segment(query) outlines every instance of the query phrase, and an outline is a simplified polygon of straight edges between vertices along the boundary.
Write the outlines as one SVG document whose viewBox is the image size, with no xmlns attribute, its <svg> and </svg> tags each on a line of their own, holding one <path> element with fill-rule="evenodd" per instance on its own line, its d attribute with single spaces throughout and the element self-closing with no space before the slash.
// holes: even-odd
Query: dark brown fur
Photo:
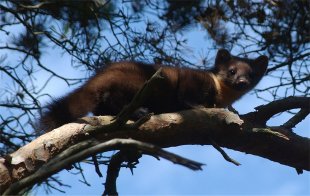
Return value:
<svg viewBox="0 0 310 196">
<path fill-rule="evenodd" d="M 152 94 L 148 97 L 142 107 L 155 114 L 169 112 L 173 112 L 191 108 L 200 105 L 207 107 L 225 107 L 231 104 L 256 85 L 262 77 L 266 69 L 268 62 L 268 57 L 261 56 L 254 60 L 240 58 L 231 56 L 229 52 L 223 49 L 218 52 L 216 59 L 214 68 L 208 71 L 185 68 L 168 67 L 161 65 L 151 65 L 135 62 L 126 62 L 112 63 L 87 81 L 83 86 L 66 96 L 55 101 L 48 106 L 48 111 L 43 114 L 40 123 L 43 130 L 48 131 L 59 126 L 75 120 L 91 112 L 95 115 L 116 115 L 125 105 L 129 103 L 135 94 L 150 77 L 161 67 L 164 79 L 152 90 Z"/>
</svg>

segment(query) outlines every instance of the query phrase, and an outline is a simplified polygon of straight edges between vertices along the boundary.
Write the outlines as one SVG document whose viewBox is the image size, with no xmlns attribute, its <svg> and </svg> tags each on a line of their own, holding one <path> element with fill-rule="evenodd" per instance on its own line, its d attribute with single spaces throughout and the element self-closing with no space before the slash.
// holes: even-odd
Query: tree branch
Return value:
<svg viewBox="0 0 310 196">
<path fill-rule="evenodd" d="M 103 194 L 104 195 L 118 195 L 117 191 L 116 182 L 117 177 L 118 177 L 121 166 L 121 164 L 125 161 L 124 159 L 124 155 L 121 150 L 119 152 L 112 156 L 112 157 L 108 166 L 105 185 L 105 190 Z"/>
<path fill-rule="evenodd" d="M 285 123 L 282 126 L 288 129 L 290 129 L 294 128 L 294 127 L 308 116 L 310 112 L 310 108 L 308 107 L 309 108 L 304 108 L 302 109 L 295 115 Z"/>
<path fill-rule="evenodd" d="M 225 151 L 215 142 L 211 139 L 209 138 L 210 141 L 212 146 L 221 153 L 221 154 L 225 160 L 234 164 L 237 166 L 241 165 L 240 163 L 229 157 Z"/>
<path fill-rule="evenodd" d="M 269 103 L 268 104 L 259 106 L 255 108 L 257 111 L 246 114 L 241 117 L 243 118 L 250 119 L 258 121 L 261 124 L 266 124 L 266 123 L 270 118 L 276 114 L 287 111 L 293 109 L 299 108 L 309 110 L 310 98 L 310 97 L 292 97 L 293 96 L 282 99 L 274 101 Z"/>
<path fill-rule="evenodd" d="M 169 152 L 163 150 L 151 144 L 149 144 L 130 139 L 114 139 L 101 143 L 95 139 L 89 139 L 72 146 L 59 154 L 54 158 L 45 164 L 40 167 L 36 172 L 29 176 L 18 181 L 13 184 L 5 191 L 3 195 L 19 194 L 19 191 L 23 190 L 27 187 L 34 185 L 36 183 L 40 182 L 59 171 L 76 162 L 84 159 L 96 153 L 103 152 L 125 148 L 126 150 L 129 146 L 131 148 L 135 148 L 144 152 L 157 155 L 173 162 L 187 167 L 194 170 L 201 170 L 201 167 L 203 164 L 193 161 L 184 158 Z"/>
<path fill-rule="evenodd" d="M 129 167 L 132 171 L 135 166 L 138 162 L 138 159 L 142 157 L 142 154 L 135 149 L 128 149 L 124 150 L 121 150 L 112 156 L 112 157 L 108 166 L 105 185 L 105 190 L 103 194 L 104 195 L 118 195 L 117 191 L 116 182 L 121 167 L 123 162 L 128 162 L 127 167 Z"/>
<path fill-rule="evenodd" d="M 130 146 L 149 154 L 162 157 L 179 164 L 185 165 L 193 169 L 200 169 L 199 164 L 172 156 L 161 150 L 159 147 L 168 147 L 191 144 L 206 145 L 212 144 L 209 137 L 219 146 L 224 147 L 259 156 L 301 170 L 310 170 L 310 142 L 309 138 L 299 136 L 284 127 L 267 127 L 258 124 L 248 118 L 241 119 L 236 115 L 224 109 L 214 108 L 207 108 L 182 111 L 178 113 L 171 113 L 155 115 L 139 127 L 133 126 L 134 122 L 128 121 L 126 125 L 113 130 L 108 128 L 114 118 L 110 116 L 94 117 L 87 117 L 82 121 L 65 125 L 45 134 L 11 154 L 4 159 L 0 159 L 0 175 L 1 179 L 6 179 L 0 182 L 0 190 L 3 191 L 9 187 L 14 182 L 22 183 L 25 177 L 31 175 L 32 179 L 38 180 L 37 174 L 46 170 L 56 172 L 75 162 L 83 159 L 99 152 L 115 149 L 126 149 Z M 45 173 L 44 179 L 52 173 Z M 17 190 L 12 186 L 8 189 Z M 134 142 L 126 138 L 131 138 L 135 140 Z M 83 124 L 89 121 L 89 125 Z M 77 143 L 78 145 L 70 146 Z M 93 131 L 97 129 L 101 131 Z"/>
<path fill-rule="evenodd" d="M 161 77 L 163 76 L 160 76 L 162 68 L 159 68 L 148 81 L 147 80 L 138 92 L 137 92 L 131 102 L 126 106 L 123 109 L 116 117 L 116 123 L 122 125 L 130 118 L 130 114 L 131 116 L 139 107 L 145 101 L 146 97 L 147 96 L 151 94 L 150 92 L 156 84 L 156 81 L 164 78 Z"/>
</svg>

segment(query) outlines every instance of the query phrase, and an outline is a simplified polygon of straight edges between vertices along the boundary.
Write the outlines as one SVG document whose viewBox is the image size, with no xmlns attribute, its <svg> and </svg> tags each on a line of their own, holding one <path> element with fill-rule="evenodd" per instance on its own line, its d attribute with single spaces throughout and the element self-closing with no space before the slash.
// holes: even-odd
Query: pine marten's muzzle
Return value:
<svg viewBox="0 0 310 196">
<path fill-rule="evenodd" d="M 238 90 L 245 90 L 250 87 L 250 83 L 249 79 L 245 76 L 240 76 L 235 83 L 235 88 Z"/>
</svg>

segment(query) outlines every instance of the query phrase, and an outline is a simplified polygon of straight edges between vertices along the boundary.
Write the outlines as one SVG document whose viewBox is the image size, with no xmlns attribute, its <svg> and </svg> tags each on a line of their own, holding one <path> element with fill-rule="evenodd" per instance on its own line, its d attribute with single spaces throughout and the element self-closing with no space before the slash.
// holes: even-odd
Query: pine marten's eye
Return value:
<svg viewBox="0 0 310 196">
<path fill-rule="evenodd" d="M 236 73 L 236 69 L 232 68 L 233 69 L 229 69 L 229 74 L 231 75 L 235 75 Z"/>
</svg>

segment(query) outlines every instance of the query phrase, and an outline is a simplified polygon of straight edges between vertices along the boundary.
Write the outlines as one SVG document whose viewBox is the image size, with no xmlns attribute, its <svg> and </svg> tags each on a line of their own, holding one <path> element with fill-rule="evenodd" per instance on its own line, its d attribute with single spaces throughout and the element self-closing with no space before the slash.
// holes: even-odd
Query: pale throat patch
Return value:
<svg viewBox="0 0 310 196">
<path fill-rule="evenodd" d="M 218 92 L 221 92 L 221 86 L 218 78 L 215 74 L 211 73 L 212 79 L 214 80 L 216 89 Z"/>
<path fill-rule="evenodd" d="M 224 84 L 224 83 L 220 77 L 212 73 L 211 76 L 214 81 L 217 94 L 216 95 L 216 102 L 214 105 L 214 107 L 226 107 L 230 105 L 235 101 L 239 99 L 245 92 L 239 91 L 237 91 L 231 88 Z"/>
<path fill-rule="evenodd" d="M 214 74 L 212 73 L 210 74 L 215 84 L 216 93 L 215 97 L 216 95 L 216 104 L 215 102 L 214 107 L 221 107 L 217 105 L 219 104 L 217 103 L 221 103 L 222 97 L 222 92 L 220 83 L 218 77 Z"/>
</svg>

